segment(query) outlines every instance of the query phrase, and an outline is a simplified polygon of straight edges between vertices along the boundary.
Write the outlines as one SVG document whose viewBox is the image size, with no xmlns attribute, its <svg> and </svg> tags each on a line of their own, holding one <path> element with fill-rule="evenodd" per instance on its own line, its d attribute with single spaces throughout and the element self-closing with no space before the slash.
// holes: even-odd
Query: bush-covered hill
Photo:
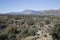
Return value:
<svg viewBox="0 0 60 40">
<path fill-rule="evenodd" d="M 28 15 L 23 16 L 23 15 L 0 15 L 0 40 L 29 40 L 29 37 L 31 40 L 37 40 L 40 39 L 40 40 L 44 39 L 44 37 L 46 37 L 46 39 L 48 39 L 49 40 L 49 38 L 51 36 L 52 37 L 52 40 L 54 40 L 57 39 L 58 40 L 60 39 L 60 17 L 57 16 L 37 16 L 37 15 L 36 16 L 28 16 Z M 49 34 L 47 35 L 47 34 Z M 48 35 L 50 35 L 48 36 Z M 41 33 L 40 33 L 41 32 Z"/>
</svg>

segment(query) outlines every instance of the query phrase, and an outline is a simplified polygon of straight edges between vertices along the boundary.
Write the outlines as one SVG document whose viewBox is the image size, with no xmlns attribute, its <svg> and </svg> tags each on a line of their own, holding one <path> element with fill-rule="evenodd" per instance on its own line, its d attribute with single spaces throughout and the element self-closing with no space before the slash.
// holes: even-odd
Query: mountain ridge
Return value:
<svg viewBox="0 0 60 40">
<path fill-rule="evenodd" d="M 38 11 L 32 10 L 26 9 L 28 10 L 25 10 L 21 12 L 16 12 L 4 13 L 6 14 L 17 15 L 22 15 L 20 14 L 27 15 L 60 15 L 60 10 L 58 9 L 50 10 L 46 10 Z M 1 14 L 1 13 L 0 12 L 0 14 Z"/>
</svg>

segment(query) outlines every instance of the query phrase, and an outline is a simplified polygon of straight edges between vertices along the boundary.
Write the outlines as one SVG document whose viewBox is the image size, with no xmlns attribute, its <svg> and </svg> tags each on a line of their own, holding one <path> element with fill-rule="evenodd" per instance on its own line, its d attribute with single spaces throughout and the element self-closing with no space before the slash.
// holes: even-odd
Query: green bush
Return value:
<svg viewBox="0 0 60 40">
<path fill-rule="evenodd" d="M 49 33 L 52 34 L 53 38 L 54 39 L 55 39 L 59 40 L 60 38 L 60 24 L 55 24 L 55 25 L 51 30 L 53 31 Z"/>
</svg>

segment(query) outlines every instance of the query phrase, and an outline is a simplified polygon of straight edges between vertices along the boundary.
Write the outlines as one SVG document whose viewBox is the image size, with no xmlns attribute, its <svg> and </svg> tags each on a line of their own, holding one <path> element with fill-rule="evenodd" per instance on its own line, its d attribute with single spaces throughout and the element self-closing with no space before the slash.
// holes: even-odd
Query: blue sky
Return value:
<svg viewBox="0 0 60 40">
<path fill-rule="evenodd" d="M 40 10 L 44 10 L 56 8 L 60 9 L 60 0 L 0 0 L 0 13 L 15 12 L 19 12 L 22 11 L 26 9 L 36 10 L 36 11 Z"/>
</svg>

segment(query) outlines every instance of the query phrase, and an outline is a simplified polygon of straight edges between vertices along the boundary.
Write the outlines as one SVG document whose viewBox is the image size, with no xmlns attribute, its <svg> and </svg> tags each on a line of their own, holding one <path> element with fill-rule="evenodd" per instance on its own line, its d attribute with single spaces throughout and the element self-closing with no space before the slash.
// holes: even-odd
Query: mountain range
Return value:
<svg viewBox="0 0 60 40">
<path fill-rule="evenodd" d="M 16 12 L 4 13 L 6 14 L 17 15 L 22 15 L 20 14 L 27 15 L 60 15 L 60 10 L 59 9 L 55 10 L 44 10 L 40 11 L 28 10 L 28 9 L 21 12 Z"/>
</svg>

